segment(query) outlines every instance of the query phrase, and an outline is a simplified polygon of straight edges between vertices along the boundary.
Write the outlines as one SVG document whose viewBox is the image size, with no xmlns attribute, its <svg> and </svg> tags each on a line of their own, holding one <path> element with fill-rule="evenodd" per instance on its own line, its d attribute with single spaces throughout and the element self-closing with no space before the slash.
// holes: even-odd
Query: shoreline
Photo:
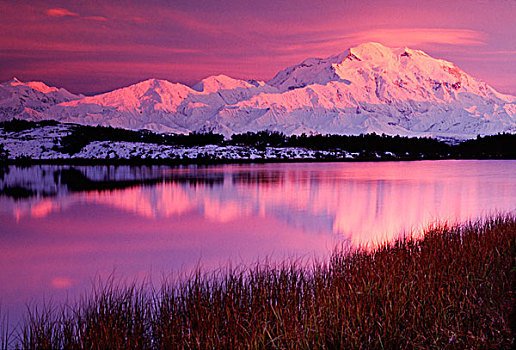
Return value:
<svg viewBox="0 0 516 350">
<path fill-rule="evenodd" d="M 172 166 L 195 165 L 255 164 L 298 163 L 340 163 L 385 162 L 403 162 L 451 160 L 516 160 L 514 157 L 410 157 L 400 158 L 396 157 L 388 158 L 376 158 L 372 157 L 356 158 L 299 158 L 261 159 L 257 158 L 253 159 L 212 159 L 206 158 L 194 159 L 165 159 L 161 158 L 157 159 L 152 158 L 130 159 L 80 158 L 31 159 L 11 159 L 0 161 L 0 165 L 30 166 L 35 165 L 131 165 L 135 166 L 156 165 L 168 165 Z"/>
</svg>

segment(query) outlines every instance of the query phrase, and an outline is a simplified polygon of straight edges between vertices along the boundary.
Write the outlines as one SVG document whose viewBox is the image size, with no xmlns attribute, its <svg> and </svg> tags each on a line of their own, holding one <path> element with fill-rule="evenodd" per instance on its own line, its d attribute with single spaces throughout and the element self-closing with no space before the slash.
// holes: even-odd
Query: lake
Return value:
<svg viewBox="0 0 516 350">
<path fill-rule="evenodd" d="M 105 279 L 112 275 L 123 281 L 139 281 L 149 279 L 156 284 L 174 274 L 187 273 L 198 267 L 209 271 L 224 266 L 251 265 L 258 261 L 282 261 L 286 259 L 325 259 L 336 246 L 370 246 L 405 233 L 415 233 L 437 221 L 453 223 L 516 209 L 516 161 L 447 160 L 442 161 L 394 162 L 304 163 L 169 167 L 163 166 L 12 166 L 0 168 L 0 306 L 9 312 L 11 320 L 18 320 L 27 303 L 62 302 L 67 298 L 73 299 L 90 290 L 96 278 Z"/>
</svg>

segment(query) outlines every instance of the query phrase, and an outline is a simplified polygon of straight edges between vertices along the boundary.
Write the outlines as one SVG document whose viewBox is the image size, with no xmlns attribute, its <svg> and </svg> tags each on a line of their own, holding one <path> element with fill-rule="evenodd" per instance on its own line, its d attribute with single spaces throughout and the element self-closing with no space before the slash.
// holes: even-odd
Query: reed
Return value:
<svg viewBox="0 0 516 350">
<path fill-rule="evenodd" d="M 11 337 L 12 339 L 12 335 L 10 332 L 8 313 L 4 313 L 3 314 L 2 309 L 0 304 L 0 349 L 2 350 L 6 350 L 9 348 L 10 342 Z"/>
<path fill-rule="evenodd" d="M 309 263 L 292 261 L 281 264 L 257 264 L 251 267 L 221 270 L 207 274 L 198 271 L 186 278 L 164 284 L 157 291 L 144 284 L 122 285 L 112 282 L 96 287 L 91 295 L 72 305 L 59 308 L 29 309 L 27 318 L 17 331 L 16 338 L 10 341 L 22 348 L 137 349 L 328 349 L 345 348 L 372 349 L 511 348 L 514 344 L 514 303 L 516 252 L 516 218 L 512 216 L 498 216 L 490 219 L 453 226 L 442 225 L 428 230 L 421 239 L 405 238 L 368 250 L 336 250 L 329 260 Z"/>
</svg>

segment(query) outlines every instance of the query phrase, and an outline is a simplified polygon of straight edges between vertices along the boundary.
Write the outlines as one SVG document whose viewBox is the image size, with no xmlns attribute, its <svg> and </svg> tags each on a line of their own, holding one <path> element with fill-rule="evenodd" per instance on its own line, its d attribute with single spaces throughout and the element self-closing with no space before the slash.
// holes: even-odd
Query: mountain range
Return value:
<svg viewBox="0 0 516 350">
<path fill-rule="evenodd" d="M 151 79 L 105 93 L 92 96 L 75 95 L 62 88 L 50 87 L 41 82 L 22 82 L 15 78 L 0 85 L 0 120 L 18 119 L 35 120 L 51 119 L 63 122 L 148 130 L 170 133 L 186 133 L 194 131 L 212 131 L 229 136 L 235 133 L 264 130 L 279 131 L 288 134 L 339 134 L 384 133 L 392 135 L 423 136 L 463 139 L 503 132 L 516 133 L 516 97 L 499 93 L 486 83 L 469 75 L 450 62 L 432 57 L 420 50 L 405 48 L 389 48 L 377 43 L 366 43 L 324 59 L 311 58 L 281 71 L 268 82 L 234 79 L 224 75 L 211 76 L 192 86 L 155 79 Z"/>
</svg>

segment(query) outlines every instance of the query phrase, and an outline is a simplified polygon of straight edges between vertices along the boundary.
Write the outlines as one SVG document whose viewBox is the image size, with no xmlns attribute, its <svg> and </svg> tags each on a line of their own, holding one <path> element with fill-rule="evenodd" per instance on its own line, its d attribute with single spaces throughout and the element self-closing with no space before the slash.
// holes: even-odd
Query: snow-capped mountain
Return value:
<svg viewBox="0 0 516 350">
<path fill-rule="evenodd" d="M 50 118 L 73 123 L 119 127 L 134 129 L 149 129 L 154 131 L 184 133 L 197 130 L 221 130 L 222 125 L 217 124 L 216 119 L 217 114 L 224 106 L 229 106 L 263 92 L 276 92 L 276 89 L 261 82 L 252 83 L 222 76 L 208 77 L 192 88 L 182 84 L 169 82 L 165 80 L 150 79 L 130 86 L 102 94 L 62 103 L 51 108 L 47 113 Z M 226 134 L 230 134 L 231 130 L 224 130 Z"/>
<path fill-rule="evenodd" d="M 498 93 L 486 83 L 472 77 L 450 62 L 433 58 L 422 51 L 405 48 L 389 48 L 377 43 L 366 43 L 324 59 L 311 58 L 280 72 L 268 82 L 238 80 L 223 75 L 208 77 L 192 87 L 162 80 L 151 79 L 103 94 L 60 102 L 41 112 L 41 117 L 89 125 L 106 125 L 135 129 L 144 128 L 161 132 L 184 132 L 210 130 L 228 135 L 247 131 L 272 130 L 292 134 L 308 133 L 355 134 L 375 132 L 390 134 L 466 138 L 502 132 L 516 132 L 516 97 Z M 35 118 L 26 113 L 21 115 L 13 113 L 7 117 Z"/>
<path fill-rule="evenodd" d="M 12 119 L 14 117 L 33 120 L 46 119 L 45 111 L 52 106 L 59 103 L 83 97 L 83 96 L 73 94 L 62 88 L 51 87 L 41 82 L 22 82 L 15 77 L 9 81 L 0 84 L 0 120 Z"/>
</svg>

